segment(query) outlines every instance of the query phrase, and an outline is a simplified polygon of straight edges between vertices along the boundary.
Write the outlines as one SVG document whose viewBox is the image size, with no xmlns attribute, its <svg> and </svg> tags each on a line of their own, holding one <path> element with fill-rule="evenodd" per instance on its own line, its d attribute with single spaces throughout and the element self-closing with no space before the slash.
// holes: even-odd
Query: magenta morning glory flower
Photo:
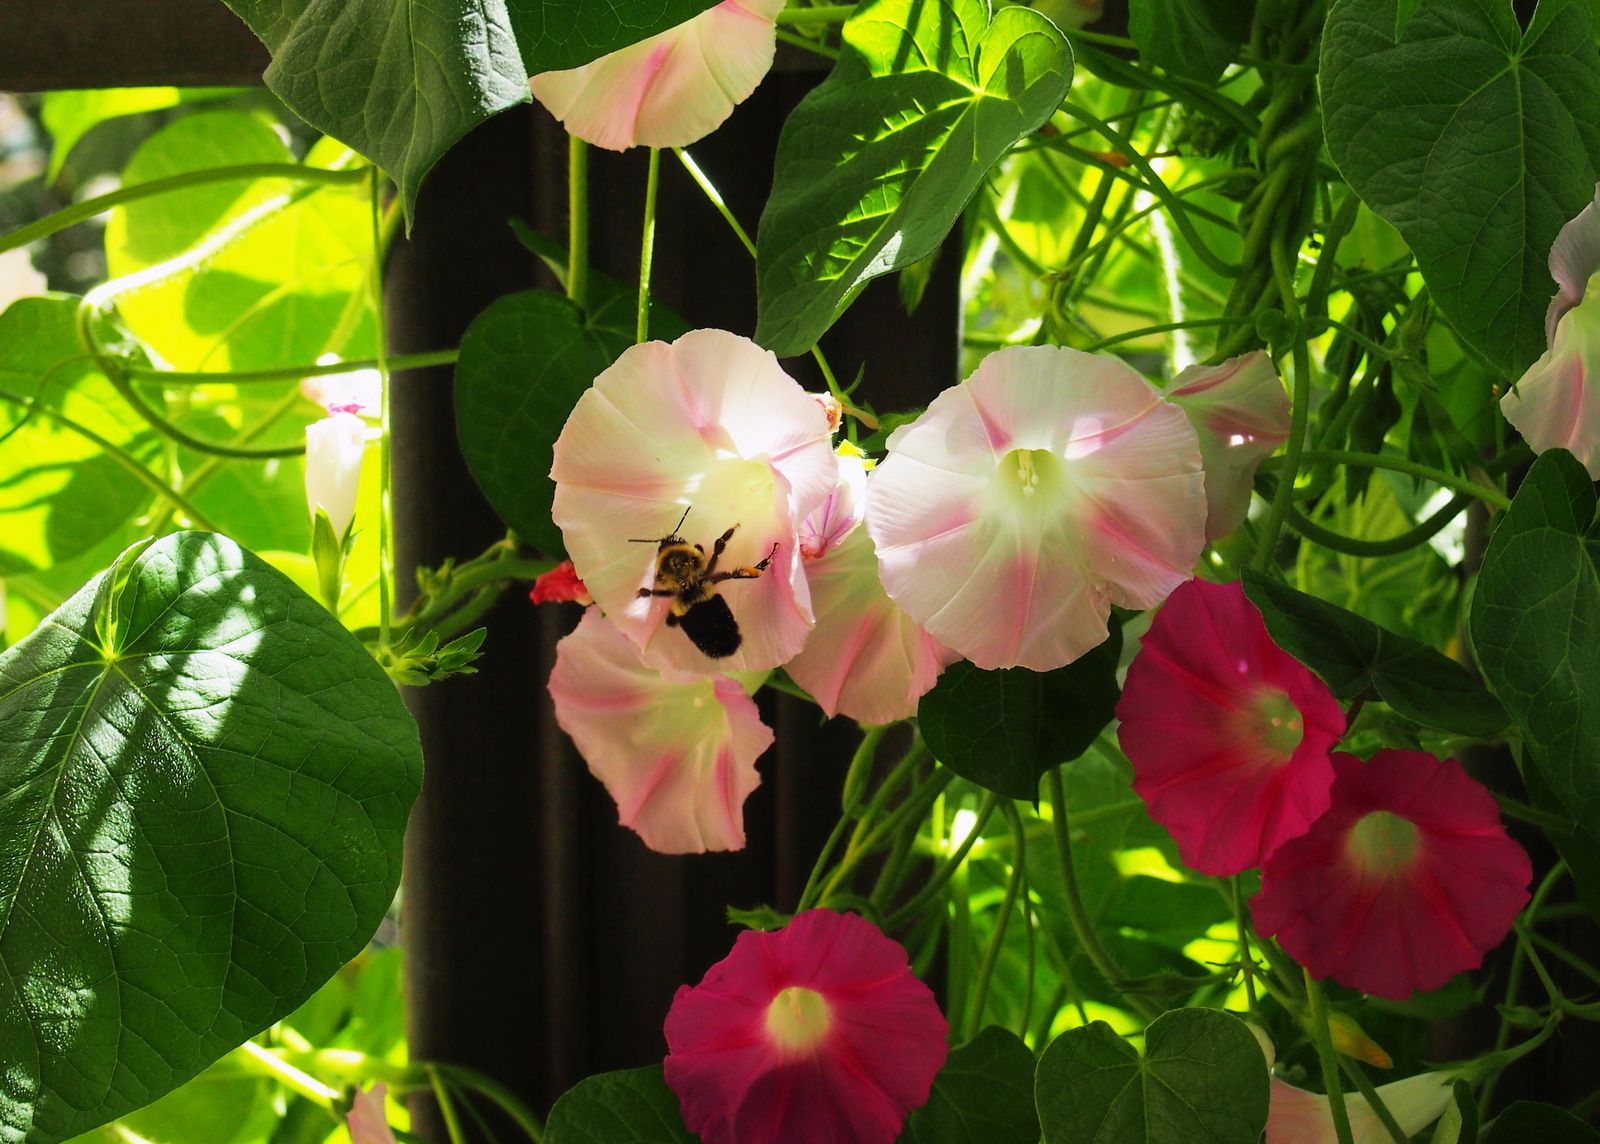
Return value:
<svg viewBox="0 0 1600 1144">
<path fill-rule="evenodd" d="M 729 955 L 710 969 L 698 986 L 679 988 L 665 1022 L 665 1079 L 678 1097 L 686 1125 L 706 1144 L 893 1144 L 908 1113 L 927 1101 L 934 1076 L 946 1060 L 948 1026 L 930 989 L 912 974 L 904 948 L 859 916 L 817 909 L 798 915 L 781 931 L 740 933 Z"/>
</svg>

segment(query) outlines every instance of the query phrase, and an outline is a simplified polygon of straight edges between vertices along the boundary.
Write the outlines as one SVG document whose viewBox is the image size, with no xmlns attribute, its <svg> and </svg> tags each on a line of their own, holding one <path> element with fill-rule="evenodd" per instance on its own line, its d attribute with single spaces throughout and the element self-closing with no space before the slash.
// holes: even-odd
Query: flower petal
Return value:
<svg viewBox="0 0 1600 1144">
<path fill-rule="evenodd" d="M 618 803 L 620 822 L 636 831 L 650 848 L 667 854 L 741 849 L 745 842 L 741 807 L 760 781 L 754 762 L 773 742 L 773 733 L 761 723 L 754 703 L 738 683 L 723 676 L 697 676 L 646 667 L 634 645 L 594 609 L 587 610 L 576 630 L 559 643 L 549 685 L 558 724 L 570 735 L 592 771 Z"/>
<path fill-rule="evenodd" d="M 528 80 L 533 94 L 574 135 L 597 146 L 618 151 L 637 145 L 661 148 L 688 146 L 716 129 L 759 84 L 772 65 L 776 44 L 775 19 L 785 0 L 725 0 L 689 21 L 580 67 L 535 75 Z"/>
<path fill-rule="evenodd" d="M 1597 185 L 1595 199 L 1562 227 L 1552 248 L 1549 263 L 1550 272 L 1559 287 L 1547 310 L 1547 342 L 1553 346 L 1558 324 L 1563 315 L 1583 301 L 1588 280 L 1600 270 L 1600 185 Z"/>
</svg>

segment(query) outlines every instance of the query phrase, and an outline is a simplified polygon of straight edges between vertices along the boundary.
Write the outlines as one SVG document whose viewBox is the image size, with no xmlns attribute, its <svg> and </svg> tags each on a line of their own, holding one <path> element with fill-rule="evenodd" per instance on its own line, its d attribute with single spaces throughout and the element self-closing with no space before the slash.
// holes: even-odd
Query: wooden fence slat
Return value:
<svg viewBox="0 0 1600 1144">
<path fill-rule="evenodd" d="M 220 86 L 257 84 L 270 59 L 265 47 L 242 21 L 217 0 L 97 0 L 92 4 L 70 0 L 0 0 L 0 90 L 17 92 L 138 86 Z"/>
</svg>

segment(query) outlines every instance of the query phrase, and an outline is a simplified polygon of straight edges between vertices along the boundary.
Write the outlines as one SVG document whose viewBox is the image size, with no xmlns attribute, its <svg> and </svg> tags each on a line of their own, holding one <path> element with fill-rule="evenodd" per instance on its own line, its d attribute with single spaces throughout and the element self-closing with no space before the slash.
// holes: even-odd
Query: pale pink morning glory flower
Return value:
<svg viewBox="0 0 1600 1144">
<path fill-rule="evenodd" d="M 817 908 L 795 916 L 782 931 L 740 933 L 728 957 L 710 968 L 697 986 L 678 989 L 663 1027 L 669 1051 L 663 1065 L 665 1081 L 678 1097 L 685 1124 L 705 1144 L 893 1144 L 909 1112 L 928 1101 L 933 1080 L 947 1058 L 947 1023 L 930 988 L 913 975 L 905 949 L 864 918 Z"/>
<path fill-rule="evenodd" d="M 560 641 L 548 685 L 558 724 L 571 737 L 593 773 L 616 801 L 621 823 L 637 832 L 649 848 L 665 853 L 695 853 L 741 849 L 744 845 L 743 803 L 760 782 L 754 762 L 773 743 L 773 733 L 761 721 L 753 701 L 737 681 L 722 675 L 691 674 L 644 665 L 637 648 L 594 608 L 588 608 L 576 629 Z"/>
<path fill-rule="evenodd" d="M 359 1091 L 355 1094 L 351 1108 L 346 1118 L 352 1144 L 396 1144 L 396 1138 L 386 1119 L 385 1108 L 386 1085 L 379 1081 L 368 1091 Z"/>
<path fill-rule="evenodd" d="M 1337 1144 L 1338 1136 L 1334 1126 L 1329 1097 L 1293 1086 L 1272 1074 L 1269 1089 L 1269 1115 L 1263 1144 Z M 1379 1086 L 1375 1091 L 1408 1138 L 1418 1133 L 1440 1117 L 1451 1100 L 1453 1073 L 1428 1072 Z M 1373 1108 L 1361 1093 L 1346 1091 L 1345 1106 L 1355 1144 L 1388 1144 L 1393 1139 Z M 1252 1024 L 1250 1028 L 1260 1042 L 1270 1070 L 1276 1055 L 1264 1032 Z"/>
<path fill-rule="evenodd" d="M 925 631 L 888 597 L 879 579 L 876 554 L 871 539 L 859 525 L 871 484 L 863 456 L 846 444 L 839 449 L 840 485 L 800 527 L 801 548 L 817 623 L 801 652 L 784 666 L 790 676 L 812 696 L 829 716 L 841 713 L 863 723 L 888 723 L 914 715 L 920 697 L 932 687 L 942 669 L 960 657 Z"/>
<path fill-rule="evenodd" d="M 1600 291 L 1589 292 L 1590 279 L 1600 270 L 1600 191 L 1597 187 L 1597 198 L 1562 228 L 1550 255 L 1550 271 L 1560 287 L 1547 312 L 1548 349 L 1501 399 L 1501 411 L 1537 453 L 1558 447 L 1570 450 L 1596 480 L 1600 480 L 1600 388 L 1593 376 L 1600 367 Z"/>
<path fill-rule="evenodd" d="M 1011 347 L 990 355 L 967 381 L 940 394 L 917 420 L 890 435 L 888 457 L 873 474 L 865 526 L 877 548 L 881 579 L 890 597 L 930 633 L 983 669 L 1019 666 L 1045 671 L 1071 662 L 1105 640 L 1110 607 L 1150 608 L 1188 578 L 1205 542 L 1206 494 L 1199 445 L 1186 416 L 1122 361 L 1062 347 Z"/>
<path fill-rule="evenodd" d="M 575 69 L 541 73 L 528 80 L 534 96 L 575 136 L 597 146 L 620 151 L 635 145 L 662 148 L 688 146 L 713 131 L 753 92 L 772 65 L 776 43 L 775 20 L 785 0 L 726 0 L 682 24 Z"/>
<path fill-rule="evenodd" d="M 655 663 L 687 671 L 768 670 L 791 658 L 803 644 L 814 620 L 795 527 L 823 502 L 837 483 L 837 468 L 825 415 L 816 402 L 780 368 L 774 355 L 745 338 L 719 330 L 698 330 L 669 343 L 653 342 L 628 348 L 579 399 L 553 449 L 554 517 L 577 573 L 605 615 Z M 718 540 L 731 529 L 718 569 L 751 568 L 771 557 L 762 576 L 722 581 L 714 590 L 726 602 L 743 637 L 735 653 L 713 660 L 699 650 L 680 627 L 667 624 L 674 600 L 638 596 L 654 586 L 659 539 L 675 534 L 704 549 L 708 561 Z"/>
<path fill-rule="evenodd" d="M 1546 313 L 1548 349 L 1501 399 L 1501 411 L 1537 453 L 1558 447 L 1569 449 L 1596 479 L 1600 481 L 1600 389 L 1591 376 L 1600 366 L 1600 292 L 1588 293 L 1589 280 L 1600 270 L 1600 190 L 1598 186 L 1596 198 L 1562 228 L 1552 249 L 1548 266 L 1559 288 Z"/>
<path fill-rule="evenodd" d="M 337 412 L 306 427 L 305 486 L 309 512 L 314 516 L 319 508 L 327 515 L 336 538 L 344 537 L 354 517 L 366 429 L 361 419 L 349 412 Z"/>
<path fill-rule="evenodd" d="M 1269 356 L 1261 350 L 1211 366 L 1193 365 L 1180 372 L 1166 392 L 1166 398 L 1186 412 L 1197 435 L 1204 469 L 1208 509 L 1205 537 L 1210 541 L 1229 534 L 1245 520 L 1249 506 L 1254 475 L 1260 462 L 1288 438 L 1290 423 L 1290 401 Z"/>
</svg>

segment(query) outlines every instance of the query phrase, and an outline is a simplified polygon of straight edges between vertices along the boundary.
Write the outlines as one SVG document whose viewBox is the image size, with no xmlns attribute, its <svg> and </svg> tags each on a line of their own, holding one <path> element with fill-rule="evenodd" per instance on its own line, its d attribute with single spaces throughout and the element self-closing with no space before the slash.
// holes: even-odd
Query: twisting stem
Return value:
<svg viewBox="0 0 1600 1144">
<path fill-rule="evenodd" d="M 382 183 L 380 170 L 373 166 L 370 184 L 372 232 L 371 266 L 369 279 L 375 331 L 376 362 L 380 380 L 380 441 L 379 478 L 380 484 L 378 581 L 380 621 L 379 647 L 388 647 L 391 633 L 393 555 L 392 550 L 391 464 L 391 379 L 383 288 L 383 250 L 381 195 Z"/>
</svg>

